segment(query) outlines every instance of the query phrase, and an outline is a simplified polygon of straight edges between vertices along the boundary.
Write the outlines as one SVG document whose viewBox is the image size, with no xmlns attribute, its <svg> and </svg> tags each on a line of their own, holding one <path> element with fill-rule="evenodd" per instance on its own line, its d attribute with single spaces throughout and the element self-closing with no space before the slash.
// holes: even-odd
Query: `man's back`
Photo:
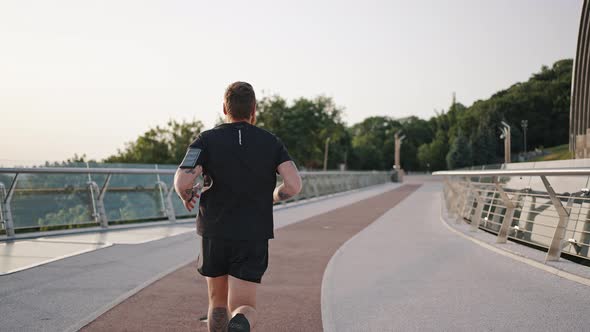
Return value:
<svg viewBox="0 0 590 332">
<path fill-rule="evenodd" d="M 242 240 L 259 240 L 273 238 L 273 219 L 272 214 L 273 194 L 276 184 L 276 171 L 278 165 L 291 159 L 280 140 L 271 133 L 245 122 L 232 122 L 223 124 L 200 134 L 191 147 L 203 149 L 201 161 L 203 174 L 212 178 L 212 187 L 202 194 L 199 208 L 198 231 L 203 237 Z"/>
<path fill-rule="evenodd" d="M 192 212 L 199 194 L 195 192 L 195 181 L 202 174 L 212 179 L 211 187 L 201 193 L 197 229 L 200 236 L 200 250 L 197 265 L 198 272 L 206 277 L 209 291 L 208 331 L 249 332 L 257 321 L 256 302 L 256 290 L 268 266 L 268 239 L 273 237 L 272 203 L 296 196 L 301 190 L 302 182 L 296 167 L 280 140 L 272 134 L 253 125 L 256 121 L 256 97 L 252 86 L 248 83 L 238 81 L 229 85 L 224 95 L 223 111 L 226 117 L 227 123 L 200 134 L 188 150 L 175 175 L 174 187 L 187 210 Z M 276 172 L 282 176 L 283 183 L 276 187 Z"/>
</svg>

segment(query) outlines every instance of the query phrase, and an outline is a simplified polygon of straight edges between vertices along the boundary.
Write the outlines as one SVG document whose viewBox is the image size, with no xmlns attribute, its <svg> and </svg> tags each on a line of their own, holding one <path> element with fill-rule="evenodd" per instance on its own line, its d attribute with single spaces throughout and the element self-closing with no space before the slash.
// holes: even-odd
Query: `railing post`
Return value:
<svg viewBox="0 0 590 332">
<path fill-rule="evenodd" d="M 99 194 L 97 200 L 96 207 L 98 215 L 98 219 L 101 226 L 101 227 L 106 228 L 108 227 L 108 216 L 107 216 L 105 207 L 104 202 L 104 197 L 106 193 L 108 185 L 109 185 L 112 174 L 108 174 L 102 187 L 99 192 Z"/>
<path fill-rule="evenodd" d="M 503 202 L 506 207 L 506 211 L 498 234 L 496 242 L 499 243 L 506 243 L 510 228 L 513 219 L 516 206 L 514 204 L 508 195 L 503 189 L 501 185 L 498 180 L 498 176 L 494 176 L 493 180 L 497 190 Z"/>
<path fill-rule="evenodd" d="M 100 212 L 98 211 L 97 202 L 98 201 L 97 197 L 98 193 L 99 195 L 100 189 L 96 183 L 96 182 L 92 181 L 88 181 L 87 184 L 89 192 L 90 202 L 90 206 L 92 214 L 92 216 L 96 223 L 100 225 L 102 227 L 104 227 L 100 219 Z"/>
<path fill-rule="evenodd" d="M 472 200 L 470 196 L 472 191 L 468 190 L 461 190 L 461 203 L 460 216 L 461 218 L 470 217 L 472 208 L 473 208 L 473 204 L 471 202 Z M 468 184 L 467 187 L 469 188 L 470 179 L 466 178 L 465 179 L 466 183 Z M 464 211 L 468 208 L 468 212 Z"/>
<path fill-rule="evenodd" d="M 16 173 L 14 178 L 6 195 L 3 202 L 4 210 L 3 217 L 3 221 L 6 232 L 6 236 L 9 238 L 13 238 L 15 235 L 15 231 L 13 218 L 10 205 L 18 181 L 19 173 Z"/>
<path fill-rule="evenodd" d="M 449 213 L 449 217 L 454 218 L 456 223 L 460 223 L 462 218 L 462 216 L 460 216 L 460 207 L 459 209 L 461 196 L 460 191 L 455 184 L 454 184 L 449 180 L 448 182 L 451 193 L 449 201 L 450 208 L 448 209 Z"/>
<path fill-rule="evenodd" d="M 174 185 L 171 185 L 171 186 L 167 193 L 166 198 L 166 202 L 168 209 L 169 213 L 168 217 L 171 222 L 175 222 L 176 220 L 176 216 L 174 207 L 172 199 L 172 195 L 175 191 L 174 189 Z M 196 207 L 198 212 L 199 207 L 198 206 L 198 205 Z"/>
<path fill-rule="evenodd" d="M 463 216 L 461 214 L 461 203 L 463 195 L 462 190 L 462 188 L 460 188 L 460 184 L 453 183 L 450 187 L 452 191 L 451 209 L 450 210 L 452 213 L 451 217 L 456 219 L 454 221 L 458 224 L 459 223 L 463 220 Z"/>
<path fill-rule="evenodd" d="M 168 186 L 162 181 L 157 181 L 156 185 L 157 184 L 165 194 L 164 207 L 164 212 L 170 222 L 174 222 L 176 221 L 176 217 L 175 212 L 172 201 L 172 193 L 174 189 L 172 185 L 169 191 Z"/>
<path fill-rule="evenodd" d="M 4 184 L 5 183 L 0 182 L 0 229 L 4 230 L 5 228 L 5 221 L 4 223 L 5 218 L 4 216 L 5 214 L 4 201 L 7 195 L 6 188 Z"/>
<path fill-rule="evenodd" d="M 447 177 L 445 177 L 443 181 L 444 185 L 443 186 L 443 191 L 444 203 L 448 212 L 449 208 L 450 210 L 449 198 L 450 200 L 451 191 L 449 183 Z"/>
<path fill-rule="evenodd" d="M 471 183 L 469 179 L 468 181 L 469 181 L 468 185 L 470 191 L 475 198 L 477 202 L 477 205 L 474 217 L 471 221 L 471 229 L 469 230 L 474 231 L 474 232 L 478 230 L 481 219 L 482 211 L 483 213 L 484 202 L 482 198 L 474 187 Z"/>
<path fill-rule="evenodd" d="M 454 193 L 454 189 L 453 189 L 449 179 L 448 177 L 445 177 L 444 182 L 446 190 L 445 201 L 446 206 L 449 217 L 452 217 L 452 212 L 453 214 L 452 207 L 452 201 Z"/>
<path fill-rule="evenodd" d="M 318 188 L 318 184 L 316 179 L 312 177 L 311 176 L 310 181 L 314 191 L 314 197 L 319 197 L 320 195 Z"/>
<path fill-rule="evenodd" d="M 542 181 L 557 212 L 559 217 L 558 225 L 557 225 L 548 251 L 546 256 L 545 261 L 555 261 L 559 260 L 561 253 L 563 245 L 563 241 L 565 236 L 565 231 L 567 224 L 569 220 L 569 211 L 564 208 L 561 201 L 557 196 L 554 190 L 549 182 L 545 176 L 540 176 Z"/>
<path fill-rule="evenodd" d="M 457 223 L 458 223 L 462 222 L 465 218 L 465 209 L 467 206 L 467 201 L 469 197 L 469 180 L 465 178 L 465 183 L 459 183 L 458 186 L 459 187 L 458 192 L 458 203 L 457 201 L 458 216 Z"/>
</svg>

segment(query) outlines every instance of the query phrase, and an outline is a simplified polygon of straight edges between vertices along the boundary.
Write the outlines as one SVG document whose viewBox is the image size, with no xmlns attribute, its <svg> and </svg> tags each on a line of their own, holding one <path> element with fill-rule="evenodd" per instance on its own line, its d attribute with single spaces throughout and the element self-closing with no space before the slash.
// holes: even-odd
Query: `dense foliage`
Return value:
<svg viewBox="0 0 590 332">
<path fill-rule="evenodd" d="M 569 110 L 570 104 L 572 69 L 573 63 L 571 59 L 557 61 L 551 68 L 544 66 L 526 82 L 515 84 L 509 88 L 498 92 L 488 99 L 477 101 L 468 108 L 458 103 L 451 106 L 448 112 L 440 114 L 430 120 L 435 134 L 433 141 L 427 146 L 422 148 L 419 157 L 422 165 L 431 164 L 433 169 L 443 169 L 443 151 L 449 151 L 460 134 L 464 135 L 468 142 L 461 140 L 460 145 L 469 144 L 465 151 L 471 150 L 471 159 L 466 161 L 467 155 L 454 153 L 450 158 L 446 152 L 447 168 L 459 164 L 463 166 L 479 165 L 502 162 L 503 146 L 498 128 L 503 120 L 511 126 L 512 142 L 511 150 L 513 154 L 524 151 L 521 120 L 529 120 L 527 135 L 527 150 L 538 147 L 549 147 L 568 143 Z M 464 160 L 453 160 L 457 157 Z"/>
<path fill-rule="evenodd" d="M 149 130 L 138 138 L 135 142 L 127 143 L 126 148 L 118 151 L 116 155 L 106 158 L 104 161 L 108 163 L 134 163 L 157 164 L 178 164 L 182 159 L 188 146 L 196 137 L 203 128 L 203 124 L 199 121 L 194 120 L 189 122 L 179 122 L 172 120 L 164 127 L 158 126 Z"/>
<path fill-rule="evenodd" d="M 287 147 L 293 159 L 300 165 L 307 168 L 321 168 L 323 164 L 325 142 L 329 137 L 330 141 L 329 149 L 330 155 L 328 168 L 335 168 L 337 162 L 343 162 L 350 149 L 351 141 L 350 135 L 341 119 L 342 110 L 336 106 L 330 98 L 324 97 L 319 97 L 312 100 L 304 98 L 299 98 L 290 105 L 282 98 L 278 96 L 264 98 L 258 102 L 257 125 L 277 135 Z"/>
<path fill-rule="evenodd" d="M 274 133 L 282 139 L 299 166 L 309 169 L 322 169 L 325 143 L 329 139 L 328 169 L 336 169 L 343 163 L 348 169 L 377 170 L 391 169 L 394 158 L 394 134 L 400 130 L 407 137 L 402 146 L 402 168 L 412 171 L 436 170 L 502 162 L 503 146 L 498 128 L 502 120 L 511 125 L 513 155 L 524 150 L 521 120 L 530 120 L 527 135 L 527 148 L 548 147 L 568 143 L 569 108 L 572 72 L 572 59 L 557 61 L 551 68 L 544 66 L 526 82 L 517 83 L 505 90 L 499 91 L 488 99 L 477 101 L 468 107 L 454 101 L 448 109 L 427 120 L 412 117 L 397 119 L 381 116 L 368 118 L 349 127 L 341 119 L 343 110 L 337 106 L 331 98 L 321 96 L 314 99 L 299 98 L 290 103 L 279 96 L 263 97 L 258 103 L 258 125 Z M 181 160 L 187 146 L 203 127 L 200 121 L 182 122 L 170 121 L 166 127 L 157 127 L 148 131 L 117 154 L 104 160 L 108 162 L 176 164 Z"/>
</svg>

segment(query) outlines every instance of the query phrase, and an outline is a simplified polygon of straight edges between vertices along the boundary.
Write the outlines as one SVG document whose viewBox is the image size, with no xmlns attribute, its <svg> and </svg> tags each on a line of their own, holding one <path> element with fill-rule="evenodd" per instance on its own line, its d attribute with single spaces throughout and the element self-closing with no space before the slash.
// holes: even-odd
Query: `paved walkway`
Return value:
<svg viewBox="0 0 590 332">
<path fill-rule="evenodd" d="M 425 184 L 412 195 L 369 226 L 341 248 L 332 259 L 325 274 L 322 311 L 325 331 L 584 331 L 590 331 L 590 287 L 554 275 L 498 254 L 473 243 L 452 232 L 441 223 L 440 212 L 441 184 Z"/>
<path fill-rule="evenodd" d="M 283 228 L 276 232 L 276 239 L 271 241 L 270 251 L 270 266 L 259 292 L 259 315 L 263 318 L 257 326 L 258 331 L 322 331 L 321 308 L 321 288 L 323 272 L 334 252 L 348 239 L 412 193 L 419 185 L 406 185 L 391 191 L 310 218 Z M 114 308 L 87 326 L 83 331 L 206 331 L 206 326 L 197 319 L 207 312 L 207 288 L 203 278 L 196 277 L 196 264 L 191 264 L 167 276 L 148 287 Z"/>
<path fill-rule="evenodd" d="M 40 331 L 53 332 L 76 331 L 116 304 L 133 294 L 146 285 L 183 266 L 194 260 L 198 253 L 194 226 L 182 225 L 193 231 L 156 240 L 141 236 L 141 242 L 136 235 L 145 233 L 147 229 L 130 230 L 125 238 L 107 236 L 110 246 L 81 254 L 67 257 L 25 270 L 2 276 L 0 275 L 0 331 Z M 275 226 L 279 228 L 391 190 L 400 185 L 389 183 L 312 200 L 307 202 L 290 204 L 277 207 L 275 213 Z M 87 234 L 82 236 L 91 243 L 97 235 Z M 106 243 L 105 239 L 101 237 L 97 243 Z M 63 246 L 70 247 L 67 241 L 63 241 Z M 60 242 L 53 245 L 60 246 Z"/>
<path fill-rule="evenodd" d="M 45 264 L 118 244 L 138 244 L 145 243 L 193 231 L 193 224 L 168 224 L 158 223 L 158 225 L 140 225 L 144 227 L 129 226 L 121 229 L 111 229 L 107 231 L 93 232 L 86 232 L 78 234 L 62 235 L 55 235 L 26 240 L 0 242 L 0 275 L 9 274 Z"/>
<path fill-rule="evenodd" d="M 407 177 L 403 186 L 389 184 L 296 206 L 285 207 L 275 212 L 277 238 L 271 242 L 270 268 L 258 293 L 262 318 L 258 331 L 589 331 L 590 287 L 554 275 L 486 249 L 450 231 L 440 220 L 441 184 L 430 177 L 420 178 Z M 116 245 L 5 276 L 0 276 L 0 304 L 2 331 L 67 331 L 91 321 L 84 331 L 205 331 L 205 325 L 198 320 L 205 313 L 207 304 L 206 286 L 191 262 L 196 257 L 194 232 L 140 244 Z M 144 283 L 163 277 L 144 289 Z"/>
</svg>

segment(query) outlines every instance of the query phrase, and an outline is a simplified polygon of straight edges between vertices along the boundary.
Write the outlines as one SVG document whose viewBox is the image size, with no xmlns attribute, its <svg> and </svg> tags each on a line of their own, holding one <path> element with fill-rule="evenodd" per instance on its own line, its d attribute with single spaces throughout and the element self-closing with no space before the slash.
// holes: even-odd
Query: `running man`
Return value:
<svg viewBox="0 0 590 332">
<path fill-rule="evenodd" d="M 211 130 L 202 132 L 190 146 L 184 159 L 175 176 L 175 189 L 189 211 L 195 207 L 199 187 L 193 187 L 198 176 L 203 173 L 207 187 L 201 192 L 196 230 L 201 237 L 201 250 L 198 260 L 198 272 L 207 279 L 209 299 L 208 324 L 209 331 L 250 331 L 257 321 L 256 302 L 256 291 L 268 264 L 268 240 L 273 238 L 273 202 L 289 199 L 300 192 L 302 184 L 298 171 L 281 141 L 271 133 L 255 126 L 256 116 L 256 98 L 252 86 L 244 82 L 235 82 L 228 87 L 224 96 L 223 110 L 227 121 Z M 276 187 L 276 173 L 281 174 L 284 183 Z"/>
</svg>

